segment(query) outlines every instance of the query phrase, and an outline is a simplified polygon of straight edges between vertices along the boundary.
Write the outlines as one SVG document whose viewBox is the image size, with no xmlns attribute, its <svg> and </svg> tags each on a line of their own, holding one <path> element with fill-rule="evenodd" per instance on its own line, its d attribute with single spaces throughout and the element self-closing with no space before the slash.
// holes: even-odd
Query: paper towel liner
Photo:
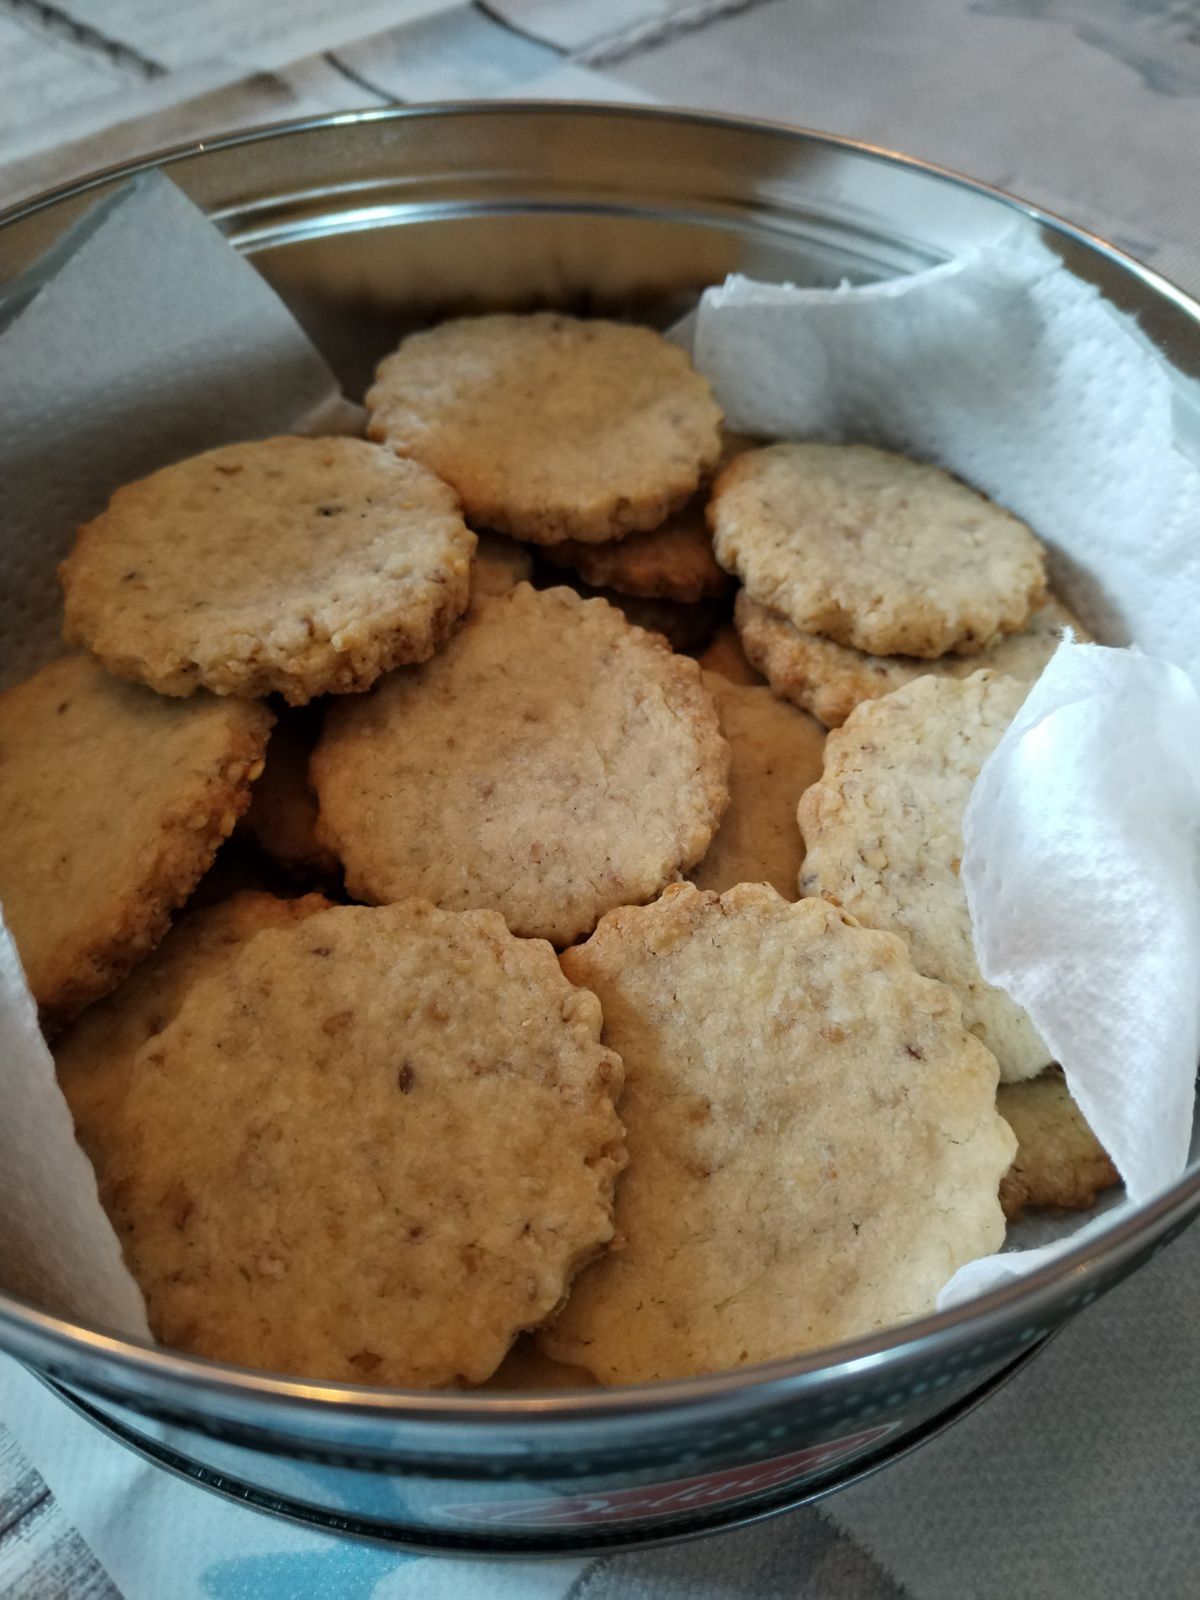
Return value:
<svg viewBox="0 0 1200 1600">
<path fill-rule="evenodd" d="M 711 378 L 732 426 L 768 435 L 865 439 L 941 462 L 1012 506 L 1057 546 L 1061 592 L 1098 628 L 1195 668 L 1200 648 L 1188 625 L 1200 598 L 1200 487 L 1194 467 L 1171 448 L 1172 391 L 1164 369 L 1131 328 L 1048 254 L 995 247 L 916 276 L 862 289 L 808 291 L 736 280 L 706 294 L 690 323 L 697 363 Z M 985 972 L 1024 1002 L 1062 1060 L 1073 1090 L 1138 1199 L 1174 1179 L 1185 1161 L 1200 1009 L 1200 935 L 1194 879 L 1195 821 L 1200 807 L 1196 694 L 1184 672 L 1137 654 L 1064 644 L 975 788 L 963 866 Z M 81 226 L 55 273 L 0 337 L 0 448 L 7 514 L 0 536 L 0 623 L 11 642 L 3 673 L 13 682 L 59 651 L 56 565 L 80 520 L 95 513 L 118 484 L 203 447 L 283 431 L 343 431 L 356 423 L 330 372 L 276 296 L 165 177 L 144 177 Z M 0 1216 L 0 1280 L 8 1290 L 59 1314 L 145 1339 L 145 1310 L 96 1195 L 94 1175 L 78 1147 L 10 937 L 0 928 Z M 1035 1262 L 1011 1253 L 966 1267 L 946 1290 L 947 1301 L 980 1290 Z"/>
</svg>

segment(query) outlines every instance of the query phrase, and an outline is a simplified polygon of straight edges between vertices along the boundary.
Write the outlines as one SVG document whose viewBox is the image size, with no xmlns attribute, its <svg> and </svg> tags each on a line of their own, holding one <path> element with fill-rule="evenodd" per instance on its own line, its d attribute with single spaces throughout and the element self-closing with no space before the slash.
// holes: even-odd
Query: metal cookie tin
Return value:
<svg viewBox="0 0 1200 1600">
<path fill-rule="evenodd" d="M 544 305 L 631 312 L 665 324 L 729 271 L 817 285 L 881 278 L 931 265 L 965 246 L 1015 231 L 1039 237 L 1114 305 L 1133 315 L 1171 369 L 1200 376 L 1200 306 L 1111 247 L 991 190 L 878 149 L 782 127 L 637 108 L 491 104 L 376 111 L 278 127 L 171 152 L 154 161 L 212 216 L 282 294 L 354 392 L 405 326 L 453 310 Z M 802 1503 L 889 1461 L 976 1403 L 1069 1318 L 1133 1270 L 1200 1212 L 1200 1163 L 1169 1192 L 1037 1274 L 958 1309 L 828 1351 L 706 1378 L 630 1388 L 512 1395 L 402 1392 L 281 1379 L 134 1344 L 0 1297 L 0 1342 L 102 1426 L 176 1471 L 282 1514 L 416 1548 L 522 1554 L 613 1548 L 701 1533 Z M 38 261 L 92 203 L 141 167 L 100 174 L 0 217 L 0 272 L 7 281 Z"/>
</svg>

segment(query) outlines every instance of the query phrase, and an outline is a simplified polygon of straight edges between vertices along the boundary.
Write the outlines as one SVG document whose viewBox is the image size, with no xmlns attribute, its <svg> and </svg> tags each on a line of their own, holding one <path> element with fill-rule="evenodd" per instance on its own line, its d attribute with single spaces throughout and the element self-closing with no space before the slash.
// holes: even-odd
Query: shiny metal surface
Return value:
<svg viewBox="0 0 1200 1600">
<path fill-rule="evenodd" d="M 242 135 L 166 154 L 159 162 L 283 294 L 354 393 L 401 330 L 429 317 L 470 308 L 554 304 L 586 309 L 618 308 L 664 324 L 728 271 L 816 284 L 884 277 L 934 263 L 969 243 L 1034 234 L 1138 323 L 1175 373 L 1200 376 L 1200 309 L 1173 287 L 1103 243 L 981 186 L 864 145 L 763 125 L 639 108 L 492 105 L 364 113 Z M 259 1457 L 257 1487 L 282 1499 L 286 1463 L 320 1461 L 331 1508 L 382 1474 L 422 1475 L 429 1483 L 648 1484 L 778 1457 L 884 1425 L 898 1438 L 926 1426 L 1134 1268 L 1200 1212 L 1200 1164 L 1167 1194 L 1031 1277 L 961 1308 L 831 1351 L 687 1382 L 541 1396 L 447 1395 L 296 1382 L 151 1349 L 56 1319 L 0 1296 L 0 1345 L 94 1405 L 126 1408 L 179 1430 L 175 1452 L 199 1460 L 212 1440 Z M 11 307 L 27 295 L 39 261 L 89 209 L 141 167 L 109 172 L 0 216 L 0 272 Z M 797 1466 L 800 1487 L 819 1474 Z"/>
</svg>

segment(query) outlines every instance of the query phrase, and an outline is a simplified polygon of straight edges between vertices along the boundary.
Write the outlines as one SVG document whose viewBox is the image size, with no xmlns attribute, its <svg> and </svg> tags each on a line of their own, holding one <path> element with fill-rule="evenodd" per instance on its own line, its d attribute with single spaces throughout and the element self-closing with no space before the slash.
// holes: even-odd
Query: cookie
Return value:
<svg viewBox="0 0 1200 1600">
<path fill-rule="evenodd" d="M 289 926 L 329 907 L 330 902 L 317 893 L 289 901 L 259 891 L 242 891 L 221 902 L 185 911 L 153 952 L 113 992 L 83 1013 L 55 1042 L 53 1052 L 60 1086 L 71 1108 L 79 1141 L 100 1173 L 116 1111 L 125 1094 L 136 1053 L 149 1040 L 161 1033 L 179 1010 L 192 984 L 225 968 L 249 939 L 264 928 Z"/>
<path fill-rule="evenodd" d="M 590 940 L 560 958 L 568 977 L 599 995 L 605 1040 L 623 1056 L 626 1080 L 622 1109 L 630 1161 L 617 1192 L 616 1224 L 625 1244 L 581 1274 L 560 1316 L 538 1336 L 541 1349 L 556 1359 L 586 1367 L 607 1384 L 673 1378 L 801 1354 L 931 1312 L 939 1289 L 961 1263 L 998 1248 L 1005 1230 L 996 1190 L 1014 1150 L 1012 1135 L 995 1111 L 996 1061 L 960 1024 L 958 1002 L 946 987 L 917 976 L 899 939 L 858 928 L 821 900 L 786 903 L 767 886 L 742 884 L 720 897 L 684 885 L 669 888 L 653 906 L 610 913 Z"/>
<path fill-rule="evenodd" d="M 201 685 L 221 695 L 256 697 L 277 691 L 295 705 L 321 694 L 361 691 L 389 668 L 429 657 L 467 603 L 473 536 L 461 519 L 453 492 L 425 468 L 358 439 L 284 437 L 218 448 L 178 463 L 117 491 L 105 512 L 80 530 L 73 551 L 61 566 L 67 641 L 86 645 L 116 675 L 145 682 L 163 694 L 186 697 Z"/>
<path fill-rule="evenodd" d="M 157 944 L 167 930 L 171 912 L 187 898 L 249 801 L 250 783 L 260 773 L 272 716 L 262 705 L 197 696 L 185 704 L 113 679 L 90 657 L 76 654 L 51 663 L 31 679 L 0 696 L 0 902 L 45 1026 L 53 1030 L 110 989 Z"/>
<path fill-rule="evenodd" d="M 591 931 L 601 914 L 617 905 L 644 902 L 703 858 L 727 801 L 728 752 L 696 662 L 673 654 L 657 636 L 634 628 L 604 601 L 584 601 L 568 589 L 535 590 L 523 583 L 507 595 L 479 601 L 433 662 L 390 675 L 368 697 L 332 704 L 310 767 L 321 807 L 317 833 L 342 860 L 350 895 L 377 904 L 418 895 L 450 909 L 489 908 L 500 912 L 514 933 L 566 945 Z"/>
<path fill-rule="evenodd" d="M 975 655 L 999 636 L 1020 630 L 1046 597 L 1043 548 L 1023 522 L 941 470 L 868 447 L 807 444 L 778 444 L 741 455 L 719 475 L 708 509 L 718 561 L 740 577 L 749 594 L 800 629 L 871 654 L 935 658 L 950 652 Z"/>
<path fill-rule="evenodd" d="M 520 582 L 530 581 L 533 571 L 533 560 L 528 548 L 501 535 L 484 531 L 479 536 L 471 571 L 471 599 L 507 593 Z"/>
<path fill-rule="evenodd" d="M 795 628 L 784 618 L 740 591 L 735 608 L 736 625 L 746 657 L 765 675 L 775 693 L 810 712 L 829 728 L 840 726 L 861 701 L 880 697 L 925 674 L 965 677 L 984 666 L 1029 683 L 1037 678 L 1057 648 L 1063 627 L 1071 627 L 1081 642 L 1091 637 L 1065 605 L 1050 596 L 1020 632 L 1001 637 L 975 657 L 948 655 L 931 661 L 899 656 L 872 656 Z"/>
<path fill-rule="evenodd" d="M 732 579 L 716 561 L 704 511 L 704 498 L 698 497 L 656 529 L 600 544 L 569 541 L 545 548 L 545 556 L 553 565 L 574 571 L 589 585 L 614 589 L 623 595 L 688 603 L 721 596 L 732 587 Z"/>
<path fill-rule="evenodd" d="M 514 939 L 494 913 L 453 914 L 411 902 L 386 908 L 334 907 L 291 928 L 260 931 L 222 969 L 194 981 L 172 1021 L 137 1052 L 104 1140 L 102 1194 L 160 1342 L 198 1355 L 313 1379 L 424 1387 L 485 1380 L 497 1368 L 518 1330 L 538 1325 L 560 1303 L 575 1272 L 612 1238 L 612 1187 L 624 1160 L 623 1133 L 612 1103 L 622 1084 L 620 1060 L 599 1044 L 600 1012 L 596 998 L 567 984 L 547 944 Z"/>
<path fill-rule="evenodd" d="M 749 685 L 761 685 L 764 681 L 762 676 L 751 664 L 744 650 L 736 628 L 727 622 L 718 627 L 706 649 L 698 657 L 701 666 L 705 671 L 719 674 L 731 683 Z M 785 693 L 782 698 L 793 698 Z M 776 688 L 777 695 L 782 692 Z"/>
<path fill-rule="evenodd" d="M 815 720 L 776 698 L 767 687 L 735 685 L 714 673 L 704 673 L 705 684 L 717 705 L 723 733 L 731 750 L 730 803 L 706 855 L 689 876 L 699 888 L 722 892 L 741 882 L 770 883 L 784 899 L 795 900 L 804 847 L 795 816 L 802 791 L 821 777 L 825 732 Z"/>
<path fill-rule="evenodd" d="M 1052 1207 L 1068 1210 L 1090 1209 L 1100 1193 L 1120 1182 L 1119 1174 L 1071 1096 L 1060 1068 L 1054 1067 L 1034 1079 L 999 1086 L 996 1109 L 1010 1125 L 1019 1144 L 1012 1165 L 1000 1182 L 1000 1201 L 1009 1222 L 1018 1219 L 1027 1207 Z"/>
<path fill-rule="evenodd" d="M 492 315 L 451 321 L 409 337 L 381 365 L 367 398 L 370 437 L 424 463 L 454 487 L 471 522 L 539 544 L 604 541 L 658 526 L 691 497 L 718 460 L 720 414 L 706 379 L 694 371 L 685 352 L 648 328 L 539 312 L 531 315 Z"/>
<path fill-rule="evenodd" d="M 1006 1082 L 1036 1076 L 1052 1056 L 1024 1011 L 1004 992 L 986 983 L 978 968 L 965 892 L 960 877 L 963 815 L 976 777 L 1026 696 L 1028 685 L 983 669 L 963 680 L 926 675 L 881 699 L 864 702 L 826 740 L 823 778 L 801 798 L 797 817 L 808 849 L 800 881 L 802 894 L 822 896 L 866 926 L 898 934 L 907 941 L 916 969 L 953 987 L 962 1002 L 964 1024 L 995 1054 Z"/>
<path fill-rule="evenodd" d="M 309 761 L 320 727 L 320 707 L 289 708 L 278 720 L 269 740 L 262 774 L 253 787 L 249 808 L 239 824 L 239 831 L 249 836 L 268 858 L 292 877 L 334 880 L 341 869 L 337 856 L 316 837 L 317 799 L 309 780 Z"/>
</svg>

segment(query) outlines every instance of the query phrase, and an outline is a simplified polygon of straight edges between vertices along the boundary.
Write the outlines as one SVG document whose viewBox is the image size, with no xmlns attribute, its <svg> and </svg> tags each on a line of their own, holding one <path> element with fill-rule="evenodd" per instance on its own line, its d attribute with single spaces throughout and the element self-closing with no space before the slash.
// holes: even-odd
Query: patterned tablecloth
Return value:
<svg viewBox="0 0 1200 1600">
<path fill-rule="evenodd" d="M 0 1 L 0 206 L 82 172 L 169 144 L 255 123 L 390 102 L 478 96 L 653 100 L 768 117 L 872 140 L 962 170 L 1065 214 L 1200 294 L 1200 9 L 1195 0 L 634 0 L 496 0 L 472 6 L 425 0 L 369 0 L 332 7 L 313 0 L 265 0 L 251 11 L 228 0 L 194 0 L 185 28 L 171 0 Z M 1195 1512 L 1200 1412 L 1200 1230 L 1084 1316 L 989 1405 L 908 1461 L 824 1504 L 759 1527 L 656 1553 L 542 1565 L 494 1566 L 420 1560 L 291 1530 L 165 1477 L 94 1433 L 7 1361 L 0 1365 L 0 1593 L 20 1598 L 327 1596 L 674 1597 L 704 1600 L 801 1596 L 967 1600 L 975 1596 L 1184 1598 L 1200 1590 L 1200 1525 Z"/>
</svg>

